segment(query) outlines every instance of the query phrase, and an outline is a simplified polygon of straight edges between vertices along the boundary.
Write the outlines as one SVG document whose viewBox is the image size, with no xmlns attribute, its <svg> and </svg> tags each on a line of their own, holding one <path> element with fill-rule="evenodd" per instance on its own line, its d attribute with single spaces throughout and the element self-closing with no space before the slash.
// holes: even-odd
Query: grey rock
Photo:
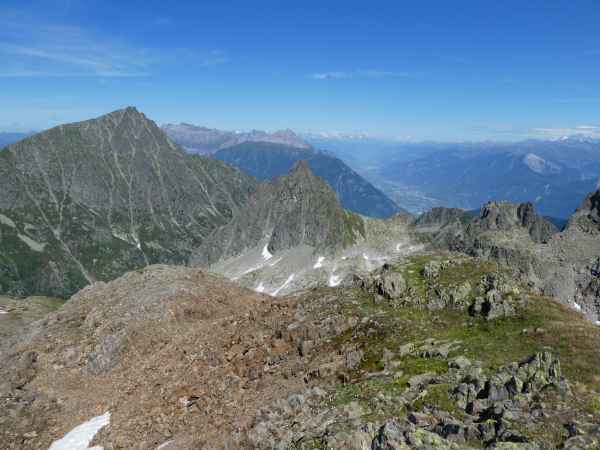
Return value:
<svg viewBox="0 0 600 450">
<path fill-rule="evenodd" d="M 363 358 L 364 354 L 363 350 L 358 349 L 354 350 L 347 353 L 345 358 L 346 362 L 346 368 L 352 370 L 354 370 L 358 368 Z"/>
<path fill-rule="evenodd" d="M 408 385 L 412 388 L 421 386 L 425 386 L 435 381 L 438 376 L 434 373 L 427 372 L 427 373 L 420 374 L 412 376 L 408 381 Z"/>
<path fill-rule="evenodd" d="M 465 369 L 471 366 L 472 365 L 471 361 L 467 358 L 463 356 L 458 356 L 449 362 L 449 367 L 451 368 L 455 368 L 461 370 Z"/>
<path fill-rule="evenodd" d="M 407 286 L 406 282 L 403 277 L 399 272 L 388 271 L 384 271 L 376 282 L 377 293 L 388 299 L 396 299 L 401 298 L 404 293 L 406 292 Z"/>
</svg>

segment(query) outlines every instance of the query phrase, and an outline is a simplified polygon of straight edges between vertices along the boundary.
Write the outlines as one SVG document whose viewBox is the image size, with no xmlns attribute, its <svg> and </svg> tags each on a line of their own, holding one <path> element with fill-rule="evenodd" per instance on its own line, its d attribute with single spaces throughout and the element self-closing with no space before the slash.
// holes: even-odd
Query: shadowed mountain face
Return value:
<svg viewBox="0 0 600 450">
<path fill-rule="evenodd" d="M 288 172 L 297 161 L 306 160 L 313 173 L 322 178 L 335 190 L 343 207 L 352 211 L 368 216 L 382 218 L 387 218 L 403 210 L 384 194 L 346 165 L 342 160 L 311 148 L 296 148 L 286 145 L 258 142 L 248 142 L 220 150 L 214 154 L 215 158 L 237 167 L 241 170 L 261 180 L 269 180 Z"/>
<path fill-rule="evenodd" d="M 113 279 L 126 271 L 155 262 L 187 263 L 192 248 L 199 245 L 215 228 L 228 222 L 239 207 L 258 186 L 255 180 L 216 160 L 188 155 L 165 136 L 157 126 L 134 108 L 126 108 L 92 120 L 60 126 L 15 143 L 0 152 L 0 291 L 16 295 L 39 294 L 66 296 L 95 281 Z"/>
<path fill-rule="evenodd" d="M 272 253 L 302 245 L 306 245 L 325 250 L 336 250 L 352 244 L 359 235 L 364 235 L 364 223 L 361 217 L 342 208 L 334 192 L 327 183 L 313 174 L 305 161 L 299 161 L 288 175 L 277 178 L 271 183 L 262 184 L 244 208 L 239 212 L 229 224 L 216 230 L 195 252 L 193 260 L 194 264 L 209 265 L 221 259 L 237 255 L 264 242 L 266 252 Z"/>
</svg>

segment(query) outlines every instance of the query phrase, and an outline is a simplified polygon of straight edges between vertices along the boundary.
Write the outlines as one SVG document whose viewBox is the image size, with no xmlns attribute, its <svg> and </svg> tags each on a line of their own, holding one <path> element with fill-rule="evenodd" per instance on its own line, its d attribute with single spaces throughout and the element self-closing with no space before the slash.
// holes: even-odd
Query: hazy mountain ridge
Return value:
<svg viewBox="0 0 600 450">
<path fill-rule="evenodd" d="M 162 128 L 168 136 L 191 153 L 207 154 L 211 154 L 221 149 L 247 142 L 264 142 L 285 145 L 296 148 L 309 149 L 312 147 L 291 130 L 281 130 L 271 133 L 258 130 L 253 130 L 246 132 L 227 131 L 188 124 L 186 123 L 178 124 L 163 124 Z"/>
</svg>

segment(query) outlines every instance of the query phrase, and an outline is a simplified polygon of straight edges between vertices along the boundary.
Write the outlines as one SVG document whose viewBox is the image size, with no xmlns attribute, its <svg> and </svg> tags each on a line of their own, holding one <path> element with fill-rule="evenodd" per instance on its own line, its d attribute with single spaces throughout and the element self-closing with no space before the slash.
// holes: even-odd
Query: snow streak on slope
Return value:
<svg viewBox="0 0 600 450">
<path fill-rule="evenodd" d="M 341 282 L 341 277 L 333 274 L 333 273 L 329 276 L 328 284 L 330 287 L 334 287 L 338 286 Z"/>
<path fill-rule="evenodd" d="M 264 247 L 262 251 L 262 255 L 266 261 L 272 258 L 274 256 L 269 252 L 268 247 L 268 242 Z"/>
<path fill-rule="evenodd" d="M 110 423 L 110 412 L 106 412 L 105 414 L 95 417 L 84 423 L 76 427 L 68 433 L 61 439 L 55 442 L 50 446 L 49 450 L 103 450 L 103 447 L 97 446 L 89 448 L 88 446 L 95 436 L 102 428 Z"/>
<path fill-rule="evenodd" d="M 295 274 L 291 274 L 282 286 L 281 286 L 272 293 L 273 296 L 277 296 L 279 293 L 281 291 L 287 287 L 293 280 L 295 276 Z"/>
</svg>

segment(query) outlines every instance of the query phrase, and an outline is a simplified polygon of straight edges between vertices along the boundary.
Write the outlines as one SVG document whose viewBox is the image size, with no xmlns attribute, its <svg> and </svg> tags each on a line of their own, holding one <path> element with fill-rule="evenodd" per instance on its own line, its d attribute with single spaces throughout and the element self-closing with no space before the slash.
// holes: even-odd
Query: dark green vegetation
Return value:
<svg viewBox="0 0 600 450">
<path fill-rule="evenodd" d="M 217 151 L 214 156 L 218 159 L 234 166 L 260 180 L 271 180 L 278 176 L 288 173 L 297 161 L 306 160 L 311 170 L 315 175 L 324 179 L 335 191 L 343 207 L 350 210 L 363 215 L 381 218 L 387 218 L 403 210 L 379 190 L 350 168 L 341 160 L 331 155 L 313 149 L 299 148 L 278 144 L 259 142 L 247 142 Z"/>
<path fill-rule="evenodd" d="M 0 152 L 0 292 L 21 296 L 36 294 L 67 297 L 90 282 L 113 279 L 127 271 L 152 263 L 186 264 L 193 248 L 200 245 L 215 228 L 229 222 L 236 211 L 257 188 L 257 181 L 218 161 L 189 155 L 170 141 L 155 124 L 132 107 L 93 120 L 60 126 L 20 141 Z"/>
</svg>

